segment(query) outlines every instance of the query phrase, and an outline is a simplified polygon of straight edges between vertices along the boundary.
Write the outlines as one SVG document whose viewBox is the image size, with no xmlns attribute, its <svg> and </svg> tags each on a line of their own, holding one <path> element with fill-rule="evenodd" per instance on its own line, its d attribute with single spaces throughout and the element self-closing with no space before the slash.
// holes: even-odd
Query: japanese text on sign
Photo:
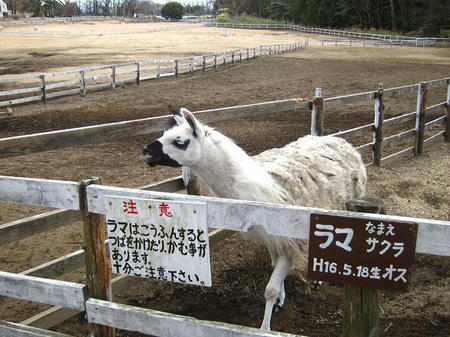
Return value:
<svg viewBox="0 0 450 337">
<path fill-rule="evenodd" d="M 143 277 L 173 282 L 210 286 L 211 284 L 208 233 L 206 223 L 205 203 L 184 203 L 169 201 L 142 199 L 125 199 L 106 195 L 105 200 L 107 209 L 106 224 L 108 232 L 112 273 Z"/>
<path fill-rule="evenodd" d="M 309 251 L 308 277 L 312 279 L 341 283 L 345 283 L 374 288 L 406 291 L 410 275 L 409 267 L 413 264 L 417 224 L 404 222 L 392 222 L 386 223 L 375 220 L 312 214 L 311 219 Z"/>
</svg>

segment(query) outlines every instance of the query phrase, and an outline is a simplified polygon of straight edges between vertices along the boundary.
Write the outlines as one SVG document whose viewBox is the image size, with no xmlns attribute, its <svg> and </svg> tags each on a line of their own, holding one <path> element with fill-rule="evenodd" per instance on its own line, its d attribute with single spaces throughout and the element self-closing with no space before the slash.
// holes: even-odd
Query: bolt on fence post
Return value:
<svg viewBox="0 0 450 337">
<path fill-rule="evenodd" d="M 101 184 L 99 177 L 81 181 L 80 192 L 80 207 L 83 223 L 84 242 L 83 246 L 85 254 L 86 278 L 86 284 L 88 293 L 88 297 L 105 300 L 111 300 L 112 296 L 111 292 L 110 275 L 110 266 L 105 244 L 106 236 L 104 215 L 95 213 L 88 212 L 87 187 L 92 184 Z M 115 329 L 110 327 L 91 323 L 88 323 L 88 335 L 94 337 L 111 337 L 115 336 Z"/>
<path fill-rule="evenodd" d="M 315 91 L 315 96 L 312 102 L 311 111 L 311 135 L 316 136 L 320 136 L 324 135 L 323 114 L 323 99 L 321 93 L 321 88 L 316 88 Z"/>
<path fill-rule="evenodd" d="M 383 132 L 382 128 L 383 128 L 384 115 L 383 94 L 383 86 L 380 82 L 378 90 L 375 93 L 375 103 L 374 126 L 374 133 L 373 156 L 374 154 L 373 163 L 378 166 L 381 166 L 382 150 Z"/>
<path fill-rule="evenodd" d="M 363 288 L 356 286 L 344 284 L 344 307 L 343 330 L 343 337 L 379 337 L 379 298 L 377 289 L 369 288 Z M 345 201 L 346 211 L 381 214 L 385 214 L 385 205 L 384 200 L 364 197 L 356 200 Z"/>
<path fill-rule="evenodd" d="M 446 142 L 450 142 L 450 79 L 447 79 L 447 92 L 446 111 L 446 115 L 445 119 L 446 121 L 446 125 L 444 134 L 444 138 Z"/>
<path fill-rule="evenodd" d="M 80 70 L 80 92 L 82 96 L 84 96 L 86 95 L 86 91 L 85 76 L 85 72 L 84 70 Z"/>
<path fill-rule="evenodd" d="M 38 77 L 40 77 L 41 85 L 41 98 L 43 103 L 46 104 L 46 90 L 45 75 L 43 74 Z"/>
<path fill-rule="evenodd" d="M 416 133 L 415 143 L 415 147 L 414 151 L 417 156 L 423 153 L 423 148 L 425 132 L 425 118 L 426 104 L 427 84 L 426 82 L 422 82 L 418 84 L 417 104 L 415 129 Z"/>
</svg>

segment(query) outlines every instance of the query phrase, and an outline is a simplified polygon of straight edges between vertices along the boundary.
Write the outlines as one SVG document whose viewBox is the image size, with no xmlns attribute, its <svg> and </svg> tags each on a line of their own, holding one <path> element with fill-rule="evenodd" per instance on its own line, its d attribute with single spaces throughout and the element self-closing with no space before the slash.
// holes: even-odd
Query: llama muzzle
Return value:
<svg viewBox="0 0 450 337">
<path fill-rule="evenodd" d="M 163 152 L 162 145 L 159 141 L 154 141 L 145 148 L 144 148 L 143 152 L 141 156 L 141 160 L 148 164 L 150 167 L 154 167 L 158 165 L 161 165 L 173 167 L 178 167 L 182 166 L 176 161 L 171 158 Z"/>
</svg>

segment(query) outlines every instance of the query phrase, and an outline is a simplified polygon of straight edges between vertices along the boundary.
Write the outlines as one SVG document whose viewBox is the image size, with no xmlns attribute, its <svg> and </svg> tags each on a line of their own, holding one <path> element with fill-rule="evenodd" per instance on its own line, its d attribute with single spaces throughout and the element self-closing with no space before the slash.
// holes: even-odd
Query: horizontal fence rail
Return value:
<svg viewBox="0 0 450 337">
<path fill-rule="evenodd" d="M 62 281 L 40 278 L 31 276 L 21 275 L 0 271 L 0 296 L 5 296 L 32 301 L 47 304 L 65 307 L 71 309 L 84 311 L 86 298 L 85 289 L 85 285 Z"/>
<path fill-rule="evenodd" d="M 218 322 L 200 320 L 190 317 L 178 315 L 170 314 L 164 312 L 134 307 L 127 305 L 115 303 L 93 299 L 89 299 L 86 303 L 86 311 L 89 321 L 98 324 L 110 326 L 131 331 L 135 331 L 154 336 L 185 336 L 208 337 L 213 336 L 220 337 L 224 336 L 231 337 L 289 337 L 302 336 L 285 333 L 267 331 L 263 331 L 259 329 L 240 326 Z"/>
<path fill-rule="evenodd" d="M 71 337 L 68 335 L 64 334 L 42 329 L 26 326 L 27 325 L 13 323 L 0 320 L 0 336 L 28 337 Z"/>
<path fill-rule="evenodd" d="M 111 195 L 129 198 L 159 199 L 177 201 L 199 201 L 207 203 L 207 222 L 211 228 L 246 232 L 254 226 L 263 226 L 270 235 L 286 236 L 301 239 L 308 239 L 310 218 L 311 213 L 341 216 L 375 218 L 381 221 L 406 221 L 419 223 L 419 231 L 416 252 L 450 256 L 450 223 L 445 221 L 432 220 L 373 214 L 354 213 L 337 210 L 326 210 L 314 208 L 295 206 L 289 206 L 255 202 L 178 194 L 162 192 L 140 190 L 92 184 L 86 188 L 88 205 L 88 211 L 92 213 L 105 214 L 105 195 Z M 26 197 L 15 199 L 1 197 L 0 201 L 10 202 L 35 205 L 36 193 L 40 197 L 50 201 L 45 204 L 49 207 L 61 208 L 61 203 L 52 196 L 66 193 L 66 185 L 74 185 L 79 184 L 74 182 L 61 182 L 60 187 L 53 187 L 54 181 L 50 180 L 0 176 L 0 190 L 9 189 L 12 195 L 16 192 L 21 193 L 20 184 L 15 183 L 21 179 L 26 185 L 32 183 L 37 187 L 36 192 L 32 192 Z"/>
<path fill-rule="evenodd" d="M 0 158 L 56 149 L 108 140 L 115 139 L 158 132 L 166 129 L 171 126 L 172 115 L 153 117 L 121 122 L 103 124 L 77 128 L 4 138 L 0 139 Z M 206 123 L 222 121 L 234 118 L 255 116 L 262 115 L 272 112 L 279 112 L 293 110 L 300 108 L 306 108 L 308 103 L 303 102 L 299 103 L 294 99 L 258 103 L 206 110 L 196 112 L 196 116 Z"/>
</svg>

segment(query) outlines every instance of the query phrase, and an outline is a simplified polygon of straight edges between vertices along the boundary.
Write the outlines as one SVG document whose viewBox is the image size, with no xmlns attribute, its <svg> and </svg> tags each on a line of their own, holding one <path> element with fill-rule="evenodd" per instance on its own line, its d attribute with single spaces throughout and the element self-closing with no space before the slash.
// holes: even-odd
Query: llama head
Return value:
<svg viewBox="0 0 450 337">
<path fill-rule="evenodd" d="M 204 135 L 204 127 L 194 116 L 189 110 L 182 108 L 178 111 L 173 111 L 173 117 L 175 122 L 175 126 L 168 130 L 159 138 L 148 145 L 143 151 L 142 160 L 150 166 L 162 165 L 174 167 L 187 166 L 193 166 L 200 160 L 202 152 L 202 147 Z"/>
</svg>

